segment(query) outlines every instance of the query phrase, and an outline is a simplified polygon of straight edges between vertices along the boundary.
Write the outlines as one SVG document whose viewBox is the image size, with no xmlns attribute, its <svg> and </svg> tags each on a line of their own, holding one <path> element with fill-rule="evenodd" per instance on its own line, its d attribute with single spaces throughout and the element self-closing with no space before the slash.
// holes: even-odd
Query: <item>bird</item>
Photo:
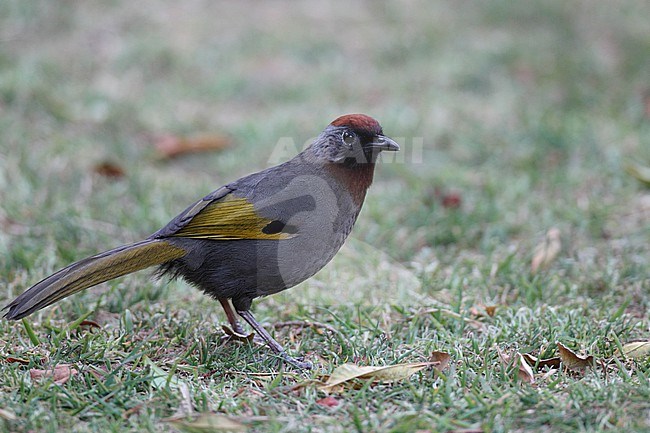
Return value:
<svg viewBox="0 0 650 433">
<path fill-rule="evenodd" d="M 275 354 L 285 361 L 300 369 L 311 369 L 311 363 L 293 357 L 259 324 L 251 312 L 252 301 L 256 298 L 273 294 L 292 287 L 313 276 L 335 256 L 352 230 L 373 179 L 375 166 L 382 151 L 399 151 L 400 147 L 397 142 L 385 135 L 378 121 L 366 114 L 346 114 L 335 119 L 301 152 L 286 162 L 243 177 L 219 188 L 192 204 L 163 227 L 144 240 L 112 249 L 75 262 L 33 285 L 3 308 L 5 319 L 14 320 L 23 318 L 68 296 L 106 281 L 150 267 L 157 266 L 156 276 L 179 277 L 219 301 L 233 330 L 243 334 L 237 315 L 246 321 Z"/>
</svg>

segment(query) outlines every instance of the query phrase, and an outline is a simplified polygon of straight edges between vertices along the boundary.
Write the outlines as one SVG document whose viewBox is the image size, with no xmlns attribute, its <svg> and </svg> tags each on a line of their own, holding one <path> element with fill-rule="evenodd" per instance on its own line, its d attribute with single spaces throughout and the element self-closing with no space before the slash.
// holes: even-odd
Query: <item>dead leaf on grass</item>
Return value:
<svg viewBox="0 0 650 433">
<path fill-rule="evenodd" d="M 335 398 L 331 396 L 327 396 L 325 397 L 320 399 L 316 401 L 316 404 L 326 407 L 330 408 L 335 407 L 339 405 L 339 401 Z"/>
<path fill-rule="evenodd" d="M 443 194 L 440 198 L 441 203 L 444 208 L 456 209 L 461 207 L 462 202 L 462 198 L 459 192 L 448 192 Z"/>
<path fill-rule="evenodd" d="M 585 369 L 594 365 L 594 357 L 591 355 L 586 356 L 578 355 L 576 353 L 559 342 L 557 342 L 557 346 L 559 351 L 559 356 L 563 364 L 567 369 L 575 371 L 580 371 Z"/>
<path fill-rule="evenodd" d="M 476 317 L 484 317 L 482 316 L 494 317 L 497 307 L 496 305 L 487 306 L 483 305 L 476 305 L 478 306 L 471 307 L 469 310 L 470 314 L 471 314 Z"/>
<path fill-rule="evenodd" d="M 535 383 L 534 374 L 532 369 L 525 359 L 522 354 L 518 354 L 518 377 L 524 382 L 532 384 Z"/>
<path fill-rule="evenodd" d="M 70 364 L 61 364 L 56 366 L 52 369 L 40 370 L 42 369 L 30 369 L 30 376 L 32 380 L 40 380 L 46 378 L 52 378 L 53 382 L 59 385 L 63 385 L 69 380 L 72 375 L 76 375 L 78 371 L 70 366 Z"/>
<path fill-rule="evenodd" d="M 98 323 L 92 320 L 82 320 L 84 321 L 80 322 L 79 326 L 82 327 L 96 328 L 101 329 L 101 325 Z"/>
<path fill-rule="evenodd" d="M 530 366 L 523 355 L 517 352 L 513 355 L 510 355 L 497 348 L 497 352 L 501 361 L 504 366 L 508 368 L 513 367 L 517 367 L 517 375 L 519 379 L 526 383 L 530 383 L 531 384 L 535 383 L 534 374 Z"/>
<path fill-rule="evenodd" d="M 117 179 L 121 178 L 125 176 L 125 170 L 119 165 L 113 162 L 109 161 L 105 161 L 95 165 L 93 169 L 94 173 L 109 178 L 113 179 Z"/>
<path fill-rule="evenodd" d="M 182 137 L 171 135 L 159 137 L 155 140 L 154 145 L 162 158 L 169 159 L 177 157 L 185 154 L 218 150 L 222 150 L 230 146 L 230 140 L 224 136 L 207 134 L 193 137 Z"/>
<path fill-rule="evenodd" d="M 434 369 L 438 372 L 443 371 L 449 364 L 451 360 L 451 356 L 449 353 L 438 351 L 434 351 L 429 358 L 431 362 Z"/>
<path fill-rule="evenodd" d="M 30 361 L 26 359 L 13 357 L 10 356 L 4 359 L 8 363 L 16 363 L 24 365 L 29 365 Z"/>
<path fill-rule="evenodd" d="M 560 357 L 556 357 L 544 359 L 539 359 L 533 355 L 527 353 L 522 355 L 526 361 L 531 367 L 535 367 L 537 369 L 542 369 L 547 367 L 557 369 L 560 367 L 561 361 Z"/>
<path fill-rule="evenodd" d="M 321 391 L 332 392 L 337 391 L 347 386 L 354 386 L 358 380 L 371 380 L 374 382 L 381 382 L 390 383 L 405 380 L 415 373 L 435 364 L 434 362 L 421 362 L 419 363 L 408 363 L 385 366 L 360 366 L 353 364 L 344 364 L 336 368 L 325 382 L 318 387 Z"/>
<path fill-rule="evenodd" d="M 247 430 L 247 427 L 243 424 L 229 417 L 223 415 L 212 413 L 204 413 L 193 420 L 189 421 L 185 419 L 167 419 L 167 421 L 183 432 L 192 433 L 227 432 L 243 432 Z"/>
<path fill-rule="evenodd" d="M 643 341 L 636 341 L 627 343 L 622 345 L 622 353 L 617 349 L 616 354 L 625 356 L 625 357 L 633 359 L 637 359 L 644 358 L 650 356 L 650 341 L 647 340 Z"/>
<path fill-rule="evenodd" d="M 556 228 L 551 228 L 547 233 L 543 242 L 538 245 L 535 249 L 531 264 L 531 272 L 534 273 L 549 266 L 557 257 L 561 249 L 560 231 Z"/>
</svg>

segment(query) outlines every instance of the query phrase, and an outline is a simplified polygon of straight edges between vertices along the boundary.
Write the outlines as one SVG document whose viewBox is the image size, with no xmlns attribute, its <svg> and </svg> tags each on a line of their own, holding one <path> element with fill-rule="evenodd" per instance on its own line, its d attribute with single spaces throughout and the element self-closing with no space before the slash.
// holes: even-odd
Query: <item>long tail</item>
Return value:
<svg viewBox="0 0 650 433">
<path fill-rule="evenodd" d="M 76 262 L 37 283 L 2 309 L 8 310 L 3 317 L 15 320 L 26 316 L 72 294 L 117 277 L 182 257 L 187 253 L 184 249 L 177 247 L 163 240 L 155 239 L 150 239 L 117 248 Z"/>
</svg>

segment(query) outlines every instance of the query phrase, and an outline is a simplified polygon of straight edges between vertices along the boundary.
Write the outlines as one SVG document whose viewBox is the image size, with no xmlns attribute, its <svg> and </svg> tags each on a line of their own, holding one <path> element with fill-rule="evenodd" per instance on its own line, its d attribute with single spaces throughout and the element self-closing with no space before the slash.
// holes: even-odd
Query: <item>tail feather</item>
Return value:
<svg viewBox="0 0 650 433">
<path fill-rule="evenodd" d="M 76 262 L 37 283 L 2 309 L 8 309 L 4 316 L 8 319 L 20 319 L 57 301 L 80 291 L 109 280 L 140 270 L 185 256 L 186 251 L 163 240 L 151 239 L 120 247 Z"/>
</svg>

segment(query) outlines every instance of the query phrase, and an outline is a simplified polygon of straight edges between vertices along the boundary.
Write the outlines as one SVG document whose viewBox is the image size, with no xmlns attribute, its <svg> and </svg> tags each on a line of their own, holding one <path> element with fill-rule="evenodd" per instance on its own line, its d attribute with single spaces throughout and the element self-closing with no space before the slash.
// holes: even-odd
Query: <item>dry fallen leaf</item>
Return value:
<svg viewBox="0 0 650 433">
<path fill-rule="evenodd" d="M 462 199 L 460 194 L 456 192 L 443 193 L 440 199 L 441 203 L 444 208 L 456 209 L 460 207 L 462 202 Z"/>
<path fill-rule="evenodd" d="M 630 342 L 622 345 L 622 355 L 628 358 L 634 359 L 638 359 L 643 358 L 650 356 L 650 341 L 640 341 Z M 621 354 L 618 349 L 616 353 L 620 355 Z"/>
<path fill-rule="evenodd" d="M 18 363 L 24 365 L 29 365 L 30 361 L 26 359 L 19 358 L 13 357 L 9 356 L 11 357 L 8 357 L 4 360 L 8 363 Z"/>
<path fill-rule="evenodd" d="M 532 384 L 535 382 L 534 375 L 532 369 L 525 359 L 522 354 L 518 354 L 518 377 L 524 382 Z"/>
<path fill-rule="evenodd" d="M 192 153 L 220 150 L 227 148 L 230 144 L 230 140 L 225 137 L 217 135 L 203 135 L 192 137 L 181 137 L 170 135 L 156 138 L 154 145 L 157 150 L 163 158 L 171 159 L 185 154 Z"/>
<path fill-rule="evenodd" d="M 98 323 L 92 320 L 84 320 L 78 325 L 81 327 L 97 328 L 101 329 L 101 325 Z"/>
<path fill-rule="evenodd" d="M 521 354 L 526 361 L 531 367 L 535 367 L 538 369 L 542 369 L 546 367 L 558 369 L 560 367 L 561 361 L 560 357 L 556 357 L 544 359 L 540 359 L 530 354 Z"/>
<path fill-rule="evenodd" d="M 583 370 L 594 365 L 594 358 L 592 355 L 586 356 L 577 355 L 576 353 L 559 342 L 557 342 L 557 346 L 559 351 L 559 356 L 563 364 L 567 369 L 572 370 Z"/>
<path fill-rule="evenodd" d="M 125 171 L 122 167 L 115 163 L 109 161 L 105 161 L 95 165 L 93 169 L 95 173 L 105 177 L 110 178 L 116 179 L 121 178 L 125 176 Z"/>
<path fill-rule="evenodd" d="M 344 364 L 336 368 L 324 384 L 318 386 L 319 389 L 325 391 L 333 391 L 338 390 L 346 386 L 354 386 L 357 380 L 371 380 L 374 382 L 385 382 L 389 383 L 407 379 L 413 374 L 435 364 L 432 362 L 421 362 L 419 363 L 412 363 L 398 364 L 386 366 L 360 366 L 353 364 Z"/>
<path fill-rule="evenodd" d="M 242 432 L 247 430 L 247 427 L 243 424 L 233 419 L 226 416 L 212 413 L 204 413 L 192 421 L 188 421 L 184 419 L 168 419 L 167 421 L 174 425 L 178 429 L 184 432 L 191 433 L 226 432 Z"/>
<path fill-rule="evenodd" d="M 549 266 L 557 257 L 561 249 L 560 231 L 556 228 L 551 228 L 547 233 L 543 242 L 536 247 L 531 263 L 531 272 L 534 273 Z"/>
<path fill-rule="evenodd" d="M 449 364 L 451 360 L 451 355 L 445 352 L 438 351 L 434 351 L 429 358 L 431 362 L 434 369 L 439 372 L 443 371 Z"/>
<path fill-rule="evenodd" d="M 478 306 L 470 307 L 469 311 L 471 315 L 475 316 L 476 317 L 484 317 L 482 316 L 494 317 L 497 307 L 496 305 L 489 306 L 479 305 Z"/>
<path fill-rule="evenodd" d="M 316 404 L 322 406 L 331 408 L 339 405 L 339 401 L 335 398 L 331 396 L 327 396 L 323 398 L 316 401 Z"/>
<path fill-rule="evenodd" d="M 497 349 L 497 352 L 501 361 L 504 366 L 508 368 L 513 367 L 517 367 L 517 375 L 522 382 L 531 383 L 535 383 L 534 374 L 530 366 L 522 354 L 518 353 L 512 356 Z"/>
<path fill-rule="evenodd" d="M 75 369 L 70 367 L 70 364 L 60 364 L 51 369 L 42 370 L 38 369 L 30 369 L 30 376 L 32 380 L 40 380 L 46 378 L 52 378 L 54 383 L 61 385 L 65 384 L 69 380 L 71 376 L 76 374 L 79 372 Z"/>
</svg>

